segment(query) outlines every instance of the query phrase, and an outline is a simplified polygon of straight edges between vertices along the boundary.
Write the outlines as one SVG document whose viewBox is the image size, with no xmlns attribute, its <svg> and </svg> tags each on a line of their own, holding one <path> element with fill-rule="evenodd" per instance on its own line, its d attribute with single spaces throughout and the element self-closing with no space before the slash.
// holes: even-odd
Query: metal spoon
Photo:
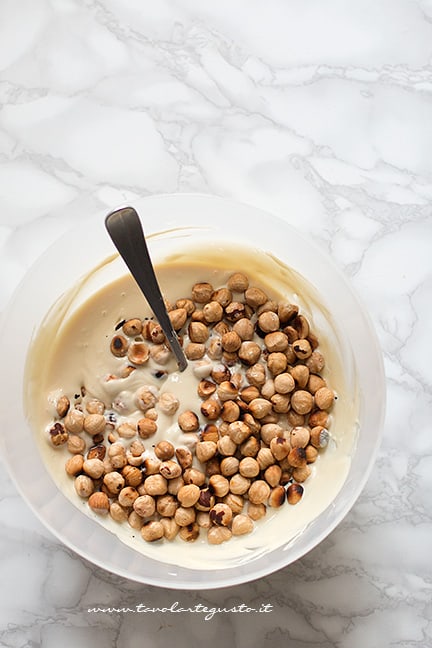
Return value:
<svg viewBox="0 0 432 648">
<path fill-rule="evenodd" d="M 160 324 L 163 331 L 177 360 L 180 372 L 187 368 L 187 360 L 167 312 L 154 270 L 147 246 L 141 222 L 135 209 L 129 206 L 113 211 L 107 215 L 105 221 L 106 228 L 114 244 L 130 271 L 133 277 L 146 298 Z"/>
</svg>

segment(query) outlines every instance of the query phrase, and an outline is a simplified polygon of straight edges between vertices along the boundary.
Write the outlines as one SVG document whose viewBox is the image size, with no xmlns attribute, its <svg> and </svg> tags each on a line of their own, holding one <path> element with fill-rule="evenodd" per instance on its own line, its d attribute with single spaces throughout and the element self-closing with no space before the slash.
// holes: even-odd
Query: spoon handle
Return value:
<svg viewBox="0 0 432 648">
<path fill-rule="evenodd" d="M 124 207 L 109 213 L 105 220 L 105 226 L 114 244 L 130 271 L 136 282 L 146 298 L 160 324 L 175 355 L 181 372 L 187 367 L 187 360 L 169 318 L 154 270 L 146 242 L 141 222 L 137 213 L 133 207 Z"/>
</svg>

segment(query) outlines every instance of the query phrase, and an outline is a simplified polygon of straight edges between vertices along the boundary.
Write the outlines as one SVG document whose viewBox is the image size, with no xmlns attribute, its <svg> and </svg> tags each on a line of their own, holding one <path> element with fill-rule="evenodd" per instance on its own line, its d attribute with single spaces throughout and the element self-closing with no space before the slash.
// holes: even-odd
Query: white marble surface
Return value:
<svg viewBox="0 0 432 648">
<path fill-rule="evenodd" d="M 432 290 L 432 2 L 428 0 L 370 0 L 344 1 L 252 0 L 205 2 L 197 0 L 0 0 L 0 311 L 28 266 L 55 238 L 72 226 L 85 226 L 86 216 L 142 194 L 199 191 L 235 198 L 274 211 L 314 238 L 349 275 L 371 314 L 384 352 L 388 391 L 388 408 L 383 443 L 375 469 L 361 497 L 343 523 L 323 543 L 297 563 L 259 581 L 224 590 L 179 593 L 142 586 L 97 569 L 63 547 L 41 525 L 21 499 L 2 465 L 0 476 L 0 645 L 5 647 L 110 646 L 186 647 L 204 639 L 211 645 L 249 647 L 425 648 L 432 645 L 432 458 L 430 424 L 432 378 L 429 337 Z M 186 607 L 201 603 L 210 606 L 273 604 L 272 613 L 261 616 L 228 614 L 205 621 L 202 614 L 88 614 L 89 606 L 170 605 L 176 601 Z"/>
</svg>

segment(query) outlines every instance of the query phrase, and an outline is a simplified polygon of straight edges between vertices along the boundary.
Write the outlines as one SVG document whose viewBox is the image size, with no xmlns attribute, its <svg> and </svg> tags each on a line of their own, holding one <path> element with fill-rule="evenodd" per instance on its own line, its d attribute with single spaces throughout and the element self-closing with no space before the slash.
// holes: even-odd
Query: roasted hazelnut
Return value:
<svg viewBox="0 0 432 648">
<path fill-rule="evenodd" d="M 200 282 L 195 284 L 192 288 L 192 300 L 197 303 L 206 303 L 211 301 L 214 290 L 210 283 L 206 282 Z"/>
<path fill-rule="evenodd" d="M 174 456 L 175 450 L 173 444 L 168 441 L 164 440 L 157 443 L 154 449 L 155 454 L 161 461 L 165 461 L 172 458 Z"/>
<path fill-rule="evenodd" d="M 235 322 L 241 319 L 245 316 L 245 306 L 242 302 L 231 301 L 225 308 L 225 316 L 227 320 L 231 322 Z"/>
<path fill-rule="evenodd" d="M 314 463 L 316 460 L 318 456 L 318 450 L 312 445 L 310 444 L 305 447 L 306 460 L 308 464 L 310 463 Z"/>
<path fill-rule="evenodd" d="M 276 460 L 273 454 L 270 449 L 271 448 L 260 448 L 256 457 L 258 463 L 261 471 L 265 471 L 268 467 L 274 464 Z"/>
<path fill-rule="evenodd" d="M 242 318 L 235 322 L 232 329 L 239 337 L 243 341 L 252 341 L 254 334 L 254 326 L 251 321 L 247 318 Z"/>
<path fill-rule="evenodd" d="M 220 502 L 210 509 L 210 519 L 212 523 L 218 526 L 222 526 L 226 527 L 230 525 L 232 518 L 232 511 L 230 507 L 226 504 Z"/>
<path fill-rule="evenodd" d="M 243 292 L 247 290 L 249 286 L 249 281 L 247 276 L 240 272 L 235 272 L 228 278 L 227 285 L 228 289 L 234 292 Z"/>
<path fill-rule="evenodd" d="M 308 384 L 309 377 L 310 373 L 308 368 L 304 365 L 300 364 L 295 366 L 290 369 L 290 373 L 296 384 L 299 388 L 304 389 Z"/>
<path fill-rule="evenodd" d="M 69 432 L 74 434 L 78 434 L 83 431 L 84 421 L 84 416 L 83 412 L 75 408 L 69 410 L 64 420 L 64 428 Z M 57 425 L 61 425 L 60 423 Z"/>
<path fill-rule="evenodd" d="M 283 352 L 287 349 L 288 345 L 288 341 L 287 337 L 283 332 L 279 331 L 275 331 L 267 334 L 264 339 L 265 346 L 270 353 L 275 352 Z"/>
<path fill-rule="evenodd" d="M 118 493 L 118 500 L 121 506 L 127 507 L 131 507 L 139 495 L 138 491 L 134 488 L 130 486 L 126 486 Z"/>
<path fill-rule="evenodd" d="M 225 477 L 230 477 L 238 472 L 240 460 L 233 456 L 228 456 L 221 460 L 220 466 L 221 474 Z"/>
<path fill-rule="evenodd" d="M 195 484 L 201 487 L 205 483 L 206 479 L 205 474 L 201 471 L 197 469 L 192 467 L 185 470 L 183 474 L 183 479 L 186 484 Z"/>
<path fill-rule="evenodd" d="M 144 364 L 148 361 L 150 353 L 149 347 L 146 343 L 142 342 L 133 342 L 129 347 L 127 353 L 128 359 L 133 365 L 137 365 L 139 366 Z"/>
<path fill-rule="evenodd" d="M 241 361 L 245 364 L 250 366 L 255 365 L 258 361 L 261 355 L 261 348 L 256 342 L 246 340 L 242 342 L 240 347 L 238 351 L 238 355 Z"/>
<path fill-rule="evenodd" d="M 304 448 L 308 445 L 310 437 L 310 433 L 308 429 L 299 425 L 298 427 L 294 427 L 291 431 L 290 436 L 290 443 L 292 448 L 299 447 Z"/>
<path fill-rule="evenodd" d="M 304 448 L 296 447 L 289 451 L 288 457 L 288 461 L 291 466 L 295 468 L 300 468 L 306 465 L 306 454 Z"/>
<path fill-rule="evenodd" d="M 244 442 L 251 434 L 251 430 L 249 426 L 245 423 L 241 421 L 235 421 L 230 423 L 228 427 L 228 434 L 232 441 L 236 444 L 240 444 Z"/>
<path fill-rule="evenodd" d="M 223 316 L 224 311 L 222 306 L 217 300 L 213 300 L 203 306 L 203 314 L 205 322 L 209 323 L 209 324 L 221 321 Z"/>
<path fill-rule="evenodd" d="M 268 333 L 278 331 L 280 324 L 279 318 L 276 312 L 269 310 L 259 315 L 257 323 L 260 330 L 264 333 Z"/>
<path fill-rule="evenodd" d="M 181 527 L 186 526 L 195 522 L 196 514 L 196 510 L 192 507 L 185 507 L 181 506 L 176 509 L 174 517 L 175 522 Z"/>
<path fill-rule="evenodd" d="M 156 505 L 156 509 L 159 515 L 166 517 L 173 517 L 179 505 L 179 503 L 174 495 L 170 494 L 165 494 L 157 498 Z"/>
<path fill-rule="evenodd" d="M 315 400 L 315 404 L 318 408 L 322 410 L 326 410 L 330 409 L 333 404 L 334 400 L 334 395 L 333 391 L 326 387 L 321 387 L 316 391 L 314 396 Z"/>
<path fill-rule="evenodd" d="M 199 420 L 197 415 L 191 410 L 187 410 L 180 414 L 178 418 L 178 423 L 180 428 L 185 432 L 193 432 L 199 429 Z"/>
<path fill-rule="evenodd" d="M 66 473 L 71 476 L 75 476 L 82 471 L 84 459 L 83 455 L 79 454 L 75 454 L 66 461 L 65 466 Z"/>
<path fill-rule="evenodd" d="M 287 394 L 276 393 L 271 397 L 270 401 L 272 405 L 273 412 L 280 414 L 281 413 L 287 413 L 290 408 L 290 396 Z"/>
<path fill-rule="evenodd" d="M 160 540 L 164 535 L 164 527 L 160 521 L 154 520 L 149 520 L 142 525 L 141 531 L 141 535 L 144 540 L 148 542 L 154 542 Z"/>
<path fill-rule="evenodd" d="M 232 533 L 230 529 L 226 527 L 220 526 L 211 526 L 208 530 L 207 535 L 207 539 L 210 544 L 220 544 L 230 539 L 232 535 Z"/>
<path fill-rule="evenodd" d="M 327 446 L 329 439 L 329 433 L 327 429 L 322 426 L 316 426 L 311 429 L 310 436 L 310 441 L 312 445 L 316 448 L 323 448 Z"/>
<path fill-rule="evenodd" d="M 217 448 L 217 444 L 212 441 L 201 441 L 196 444 L 195 450 L 196 456 L 199 461 L 203 463 L 207 462 L 208 460 L 216 454 Z"/>
<path fill-rule="evenodd" d="M 238 389 L 236 385 L 231 381 L 222 381 L 217 388 L 217 395 L 219 399 L 222 403 L 229 400 L 235 400 L 238 395 Z"/>
<path fill-rule="evenodd" d="M 298 359 L 304 360 L 310 357 L 312 353 L 312 349 L 310 344 L 308 340 L 303 338 L 295 341 L 292 346 L 295 354 Z"/>
<path fill-rule="evenodd" d="M 102 461 L 96 457 L 92 459 L 88 459 L 84 461 L 83 465 L 83 469 L 85 473 L 94 479 L 99 479 L 104 473 L 104 465 Z"/>
<path fill-rule="evenodd" d="M 320 389 L 327 386 L 326 382 L 321 376 L 314 374 L 310 374 L 308 369 L 308 375 L 307 388 L 310 393 L 314 395 Z"/>
<path fill-rule="evenodd" d="M 201 399 L 205 399 L 212 395 L 216 390 L 216 384 L 210 380 L 204 379 L 199 382 L 197 389 L 197 392 Z"/>
<path fill-rule="evenodd" d="M 115 521 L 120 523 L 126 521 L 128 517 L 126 511 L 117 501 L 113 501 L 110 505 L 109 513 L 111 518 Z"/>
<path fill-rule="evenodd" d="M 69 434 L 67 440 L 67 448 L 70 453 L 75 454 L 81 454 L 85 452 L 86 447 L 86 443 L 84 439 L 77 435 Z"/>
<path fill-rule="evenodd" d="M 115 471 L 111 471 L 104 475 L 103 482 L 111 494 L 116 495 L 124 488 L 125 484 L 125 480 L 123 476 L 119 472 Z"/>
<path fill-rule="evenodd" d="M 230 482 L 223 476 L 219 474 L 215 474 L 210 477 L 209 482 L 209 487 L 215 496 L 219 497 L 223 497 L 229 492 L 230 488 Z"/>
<path fill-rule="evenodd" d="M 139 420 L 136 425 L 137 431 L 140 437 L 144 439 L 149 438 L 155 434 L 157 430 L 157 426 L 156 422 L 152 420 L 147 417 L 144 417 Z"/>
<path fill-rule="evenodd" d="M 292 304 L 285 302 L 279 302 L 278 307 L 278 314 L 281 324 L 286 324 L 292 320 L 298 315 L 299 309 L 297 305 Z"/>
<path fill-rule="evenodd" d="M 329 416 L 327 412 L 323 410 L 317 409 L 309 414 L 308 424 L 312 428 L 317 426 L 328 427 L 329 423 Z"/>
<path fill-rule="evenodd" d="M 202 403 L 200 410 L 203 416 L 210 420 L 216 420 L 219 416 L 221 410 L 221 406 L 219 402 L 215 399 L 209 398 Z"/>
<path fill-rule="evenodd" d="M 249 412 L 254 418 L 259 420 L 264 418 L 268 414 L 269 414 L 272 409 L 272 404 L 268 400 L 261 398 L 257 398 L 252 400 L 249 404 Z"/>
<path fill-rule="evenodd" d="M 212 380 L 218 385 L 225 381 L 230 381 L 231 377 L 231 373 L 228 367 L 223 364 L 218 364 L 213 367 L 211 374 Z"/>
<path fill-rule="evenodd" d="M 137 427 L 131 423 L 129 422 L 124 422 L 117 427 L 116 431 L 119 437 L 124 438 L 132 438 L 136 435 L 137 431 Z"/>
<path fill-rule="evenodd" d="M 136 498 L 133 503 L 133 509 L 140 517 L 145 518 L 151 517 L 155 513 L 156 507 L 156 503 L 153 497 L 149 495 L 143 495 Z"/>
<path fill-rule="evenodd" d="M 184 308 L 176 308 L 168 313 L 171 323 L 173 327 L 176 332 L 180 331 L 185 324 L 188 316 L 187 310 Z"/>
<path fill-rule="evenodd" d="M 220 339 L 213 337 L 208 345 L 207 354 L 212 360 L 221 360 L 223 351 L 222 344 Z"/>
<path fill-rule="evenodd" d="M 277 485 L 272 489 L 268 499 L 268 505 L 273 508 L 278 508 L 283 505 L 286 499 L 286 493 L 285 488 L 281 485 Z"/>
<path fill-rule="evenodd" d="M 188 334 L 191 342 L 198 343 L 204 343 L 208 340 L 209 336 L 209 331 L 208 327 L 204 324 L 200 322 L 190 322 L 188 329 Z"/>
<path fill-rule="evenodd" d="M 229 484 L 229 488 L 230 492 L 234 494 L 241 495 L 245 494 L 248 490 L 251 484 L 250 479 L 243 476 L 238 473 L 231 477 Z"/>
<path fill-rule="evenodd" d="M 75 489 L 78 495 L 83 498 L 87 498 L 93 493 L 94 489 L 94 483 L 92 479 L 86 475 L 79 475 L 75 478 L 74 485 Z"/>
<path fill-rule="evenodd" d="M 289 504 L 293 505 L 299 502 L 302 497 L 304 490 L 301 485 L 297 483 L 293 483 L 288 487 L 287 492 L 287 500 Z"/>
<path fill-rule="evenodd" d="M 248 491 L 248 498 L 251 503 L 256 504 L 261 504 L 266 502 L 270 494 L 270 487 L 265 480 L 255 480 L 251 485 Z"/>
<path fill-rule="evenodd" d="M 176 478 L 168 480 L 168 488 L 167 492 L 171 495 L 176 496 L 179 490 L 185 483 L 183 477 L 184 476 L 181 476 Z"/>
<path fill-rule="evenodd" d="M 302 426 L 305 424 L 305 419 L 306 419 L 305 415 L 301 415 L 296 412 L 292 409 L 291 408 L 287 414 L 287 421 L 289 425 L 293 427 Z"/>
<path fill-rule="evenodd" d="M 99 514 L 107 514 L 109 510 L 110 506 L 109 500 L 106 494 L 102 492 L 98 491 L 91 494 L 88 500 L 88 504 L 93 511 Z"/>
<path fill-rule="evenodd" d="M 324 368 L 325 364 L 325 360 L 322 354 L 318 351 L 313 351 L 311 355 L 306 359 L 305 363 L 311 373 L 316 374 L 320 373 Z"/>
<path fill-rule="evenodd" d="M 215 497 L 212 492 L 211 488 L 205 488 L 200 490 L 198 499 L 195 505 L 196 509 L 200 511 L 208 511 L 214 506 L 215 502 Z"/>
<path fill-rule="evenodd" d="M 311 470 L 309 466 L 305 465 L 305 466 L 294 468 L 292 474 L 295 481 L 301 483 L 305 481 L 310 476 L 311 472 Z"/>
<path fill-rule="evenodd" d="M 189 316 L 195 311 L 195 305 L 191 299 L 187 298 L 181 298 L 183 299 L 178 299 L 175 303 L 175 307 L 178 309 L 185 309 L 187 313 L 188 317 Z"/>
<path fill-rule="evenodd" d="M 141 320 L 136 318 L 128 320 L 124 323 L 122 328 L 124 333 L 129 337 L 134 337 L 139 336 L 142 332 L 143 326 Z"/>
<path fill-rule="evenodd" d="M 192 452 L 188 448 L 180 447 L 175 449 L 175 454 L 178 462 L 182 469 L 184 470 L 192 466 L 193 458 Z"/>
<path fill-rule="evenodd" d="M 247 508 L 247 513 L 252 520 L 256 521 L 262 518 L 266 515 L 266 506 L 263 504 L 254 504 L 251 502 L 249 502 Z"/>
<path fill-rule="evenodd" d="M 289 441 L 283 437 L 274 437 L 270 443 L 270 449 L 276 460 L 280 461 L 286 457 L 290 451 L 291 447 Z"/>
<path fill-rule="evenodd" d="M 287 358 L 285 354 L 281 352 L 276 352 L 268 354 L 267 363 L 268 368 L 273 375 L 276 376 L 281 373 L 285 372 L 287 365 Z"/>
<path fill-rule="evenodd" d="M 68 411 L 70 406 L 70 402 L 68 397 L 66 395 L 62 395 L 57 401 L 56 405 L 56 409 L 58 416 L 62 418 L 66 415 Z"/>
<path fill-rule="evenodd" d="M 144 412 L 152 408 L 154 408 L 158 400 L 156 389 L 154 387 L 145 385 L 141 387 L 136 391 L 135 396 L 135 401 L 138 408 Z"/>
<path fill-rule="evenodd" d="M 112 354 L 117 357 L 122 357 L 126 356 L 128 351 L 129 343 L 123 335 L 117 335 L 112 338 L 110 345 L 110 349 Z"/>
<path fill-rule="evenodd" d="M 291 374 L 285 372 L 275 376 L 274 381 L 275 390 L 280 394 L 287 394 L 293 391 L 295 387 L 295 381 Z"/>
<path fill-rule="evenodd" d="M 260 470 L 259 464 L 258 464 L 257 460 L 252 457 L 245 457 L 240 461 L 239 466 L 239 471 L 241 475 L 247 478 L 251 478 L 255 477 L 259 474 Z"/>
<path fill-rule="evenodd" d="M 266 373 L 265 366 L 260 363 L 256 363 L 247 369 L 246 373 L 246 377 L 249 383 L 259 388 L 265 383 L 266 379 Z"/>
<path fill-rule="evenodd" d="M 184 350 L 186 356 L 188 360 L 198 360 L 204 357 L 206 350 L 205 344 L 199 343 L 195 343 L 191 342 L 187 344 Z"/>
<path fill-rule="evenodd" d="M 260 448 L 260 442 L 255 436 L 250 436 L 245 442 L 240 445 L 240 451 L 243 457 L 256 457 L 257 454 Z"/>
<path fill-rule="evenodd" d="M 254 309 L 256 309 L 260 306 L 264 304 L 268 299 L 267 295 L 260 289 L 255 287 L 249 287 L 245 292 L 245 299 L 246 303 Z"/>
<path fill-rule="evenodd" d="M 159 471 L 161 475 L 167 479 L 175 479 L 181 476 L 182 472 L 181 468 L 176 461 L 171 460 L 173 459 L 168 459 L 167 461 L 163 461 L 160 466 Z"/>
<path fill-rule="evenodd" d="M 217 447 L 218 453 L 224 456 L 233 456 L 237 449 L 237 444 L 233 441 L 229 435 L 225 435 L 220 438 L 217 443 Z"/>
<path fill-rule="evenodd" d="M 268 484 L 272 487 L 276 487 L 280 482 L 282 474 L 282 470 L 280 466 L 275 463 L 267 468 L 264 472 L 264 477 Z"/>
<path fill-rule="evenodd" d="M 154 496 L 160 495 L 164 495 L 168 491 L 167 483 L 167 479 L 163 475 L 159 474 L 154 474 L 147 476 L 144 483 L 147 494 Z"/>
<path fill-rule="evenodd" d="M 219 434 L 218 427 L 212 423 L 208 423 L 200 433 L 200 441 L 212 441 L 216 444 L 219 438 Z"/>
<path fill-rule="evenodd" d="M 49 429 L 49 438 L 53 446 L 57 447 L 65 444 L 68 440 L 68 433 L 65 428 L 61 423 L 57 422 Z"/>
<path fill-rule="evenodd" d="M 179 399 L 173 394 L 169 392 L 163 392 L 160 396 L 158 405 L 160 410 L 165 414 L 169 416 L 173 415 L 178 409 L 179 405 Z"/>
<path fill-rule="evenodd" d="M 291 396 L 291 405 L 292 409 L 299 414 L 303 415 L 309 413 L 312 409 L 314 401 L 314 397 L 306 390 L 298 390 L 293 392 Z"/>
<path fill-rule="evenodd" d="M 275 423 L 265 423 L 261 428 L 261 438 L 265 444 L 269 445 L 274 437 L 283 437 L 283 430 L 281 426 Z"/>
<path fill-rule="evenodd" d="M 229 506 L 233 513 L 236 514 L 241 513 L 244 507 L 244 499 L 241 495 L 237 495 L 230 492 L 225 496 L 222 501 Z"/>
<path fill-rule="evenodd" d="M 135 510 L 131 510 L 127 518 L 128 522 L 128 523 L 132 528 L 136 530 L 140 530 L 144 524 L 144 520 Z"/>
<path fill-rule="evenodd" d="M 240 413 L 240 407 L 234 400 L 228 400 L 223 403 L 222 408 L 220 412 L 220 418 L 224 421 L 230 423 L 235 421 L 239 419 Z"/>
<path fill-rule="evenodd" d="M 170 517 L 161 517 L 160 522 L 164 531 L 164 536 L 167 540 L 171 541 L 175 538 L 181 528 L 176 524 L 174 519 Z"/>
<path fill-rule="evenodd" d="M 197 540 L 199 536 L 200 530 L 199 525 L 195 522 L 194 522 L 186 526 L 181 527 L 179 531 L 179 537 L 183 540 L 187 542 L 193 542 Z"/>
</svg>

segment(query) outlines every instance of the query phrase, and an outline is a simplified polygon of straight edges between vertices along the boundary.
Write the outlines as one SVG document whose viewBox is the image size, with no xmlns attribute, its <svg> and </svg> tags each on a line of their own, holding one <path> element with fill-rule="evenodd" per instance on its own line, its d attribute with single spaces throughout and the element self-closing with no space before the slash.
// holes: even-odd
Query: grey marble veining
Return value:
<svg viewBox="0 0 432 648">
<path fill-rule="evenodd" d="M 432 66 L 432 3 L 428 0 L 360 0 L 356 3 L 283 0 L 206 3 L 190 0 L 144 3 L 139 0 L 3 0 L 0 4 L 0 311 L 7 309 L 7 301 L 26 269 L 47 247 L 72 226 L 85 228 L 86 216 L 145 194 L 198 191 L 231 197 L 274 212 L 313 238 L 351 279 L 373 320 L 384 354 L 389 403 L 381 451 L 366 488 L 345 520 L 326 540 L 298 562 L 266 578 L 231 589 L 183 592 L 146 587 L 102 571 L 69 551 L 45 529 L 21 499 L 3 467 L 0 472 L 0 644 L 6 648 L 72 646 L 166 647 L 174 643 L 181 648 L 205 639 L 209 645 L 231 645 L 241 648 L 293 646 L 301 648 L 426 648 L 432 644 L 432 499 L 432 457 L 430 427 L 432 375 L 429 346 L 432 286 Z M 271 614 L 217 614 L 207 622 L 200 613 L 88 613 L 90 607 L 170 606 L 176 602 L 182 607 L 272 604 Z"/>
</svg>

